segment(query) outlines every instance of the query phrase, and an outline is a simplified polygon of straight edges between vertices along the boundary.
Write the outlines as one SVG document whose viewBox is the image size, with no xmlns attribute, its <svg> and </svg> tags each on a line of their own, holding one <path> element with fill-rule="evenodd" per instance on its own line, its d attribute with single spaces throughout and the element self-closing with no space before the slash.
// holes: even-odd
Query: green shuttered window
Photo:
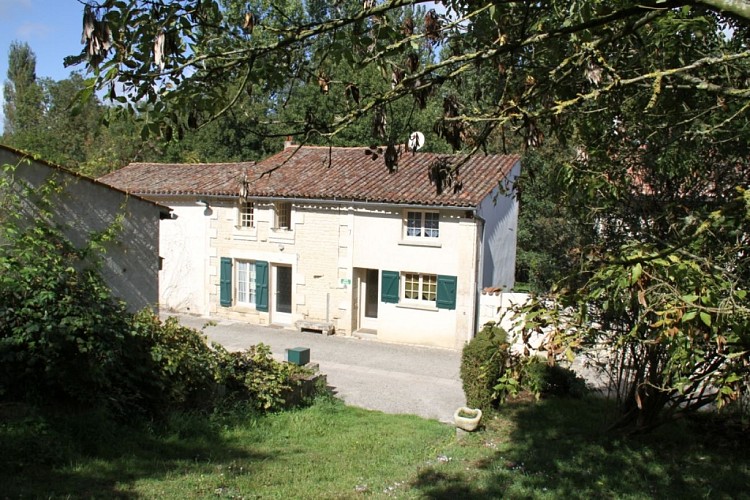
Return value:
<svg viewBox="0 0 750 500">
<path fill-rule="evenodd" d="M 220 305 L 224 307 L 230 307 L 232 304 L 232 260 L 223 256 L 220 260 Z"/>
<path fill-rule="evenodd" d="M 439 275 L 437 278 L 437 297 L 436 304 L 439 309 L 456 309 L 457 282 L 457 277 L 453 276 L 449 276 Z"/>
<path fill-rule="evenodd" d="M 257 310 L 267 312 L 269 308 L 269 288 L 268 290 L 269 277 L 268 272 L 269 266 L 268 262 L 258 260 L 255 264 L 255 305 Z M 223 257 L 220 260 L 220 305 L 224 307 L 232 307 L 233 295 L 232 271 L 233 263 L 231 258 Z"/>
<path fill-rule="evenodd" d="M 399 303 L 401 298 L 409 302 L 421 301 L 428 302 L 433 301 L 438 309 L 456 310 L 457 276 L 438 275 L 436 295 L 431 295 L 429 283 L 429 278 L 435 279 L 435 275 L 423 275 L 411 273 L 405 274 L 405 287 L 402 292 L 400 286 L 400 273 L 395 271 L 389 271 L 383 270 L 381 284 L 381 301 L 385 303 Z M 410 278 L 413 282 L 415 276 L 420 284 L 416 289 L 410 285 Z M 404 297 L 400 296 L 403 292 Z"/>
<path fill-rule="evenodd" d="M 266 312 L 268 312 L 269 308 L 269 264 L 265 261 L 256 261 L 255 265 L 256 275 L 256 310 Z"/>
<path fill-rule="evenodd" d="M 382 270 L 381 297 L 381 301 L 385 303 L 399 303 L 399 272 Z"/>
</svg>

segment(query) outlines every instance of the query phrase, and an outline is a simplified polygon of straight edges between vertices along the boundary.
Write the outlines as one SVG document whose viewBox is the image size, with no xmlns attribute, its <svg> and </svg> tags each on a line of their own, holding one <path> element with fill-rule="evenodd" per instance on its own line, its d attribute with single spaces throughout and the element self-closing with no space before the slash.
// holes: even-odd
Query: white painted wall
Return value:
<svg viewBox="0 0 750 500">
<path fill-rule="evenodd" d="M 207 291 L 208 281 L 209 235 L 210 226 L 209 222 L 212 216 L 212 209 L 208 210 L 192 201 L 164 199 L 161 203 L 168 204 L 178 218 L 174 220 L 162 220 L 160 230 L 160 254 L 163 259 L 159 279 L 159 302 L 162 309 L 206 316 L 209 312 Z"/>
<path fill-rule="evenodd" d="M 415 243 L 404 238 L 403 229 L 403 218 L 406 211 L 373 207 L 369 209 L 359 208 L 354 211 L 353 251 L 352 260 L 353 267 L 393 271 L 457 276 L 457 302 L 455 311 L 433 308 L 427 309 L 401 304 L 379 303 L 378 319 L 372 322 L 378 338 L 386 341 L 454 348 L 459 348 L 468 340 L 473 329 L 476 280 L 474 265 L 476 258 L 477 225 L 475 220 L 466 218 L 464 211 L 440 210 L 440 236 L 434 241 L 430 239 Z"/>
<path fill-rule="evenodd" d="M 500 287 L 509 291 L 515 285 L 515 271 L 518 212 L 519 205 L 513 189 L 515 181 L 520 174 L 521 163 L 517 161 L 506 181 L 481 202 L 477 212 L 485 221 L 481 287 Z"/>
</svg>

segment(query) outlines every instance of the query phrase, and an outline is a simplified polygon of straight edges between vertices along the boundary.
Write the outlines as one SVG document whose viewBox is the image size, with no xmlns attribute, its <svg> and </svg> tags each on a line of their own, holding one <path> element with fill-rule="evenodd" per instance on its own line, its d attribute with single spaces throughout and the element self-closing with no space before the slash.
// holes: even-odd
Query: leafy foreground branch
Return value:
<svg viewBox="0 0 750 500">
<path fill-rule="evenodd" d="M 632 241 L 621 248 L 617 258 L 599 262 L 583 285 L 527 306 L 520 321 L 527 334 L 538 333 L 546 336 L 546 347 L 551 355 L 598 352 L 602 368 L 608 372 L 612 391 L 618 397 L 622 413 L 612 426 L 647 430 L 710 405 L 721 409 L 732 403 L 746 398 L 750 384 L 750 309 L 747 304 L 749 264 L 747 246 L 750 229 L 750 191 L 739 190 L 734 200 L 702 220 L 695 220 L 680 230 L 684 236 L 677 247 Z"/>
</svg>

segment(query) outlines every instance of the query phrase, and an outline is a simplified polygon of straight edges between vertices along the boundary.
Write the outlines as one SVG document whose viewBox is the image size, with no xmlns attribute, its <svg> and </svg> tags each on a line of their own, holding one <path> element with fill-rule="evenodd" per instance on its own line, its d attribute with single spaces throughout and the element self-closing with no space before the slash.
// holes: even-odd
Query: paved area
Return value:
<svg viewBox="0 0 750 500">
<path fill-rule="evenodd" d="M 210 339 L 230 350 L 241 350 L 261 342 L 270 346 L 276 359 L 285 359 L 286 348 L 306 347 L 311 349 L 311 362 L 318 363 L 335 393 L 349 405 L 396 414 L 413 414 L 450 423 L 455 409 L 465 404 L 459 373 L 460 367 L 460 352 L 445 349 L 398 345 L 348 337 L 330 336 L 271 327 L 263 327 L 230 320 L 220 320 L 184 315 L 176 315 L 184 325 L 200 329 L 210 321 L 216 321 L 215 325 L 205 327 L 204 332 Z M 175 314 L 162 314 L 163 318 Z"/>
</svg>

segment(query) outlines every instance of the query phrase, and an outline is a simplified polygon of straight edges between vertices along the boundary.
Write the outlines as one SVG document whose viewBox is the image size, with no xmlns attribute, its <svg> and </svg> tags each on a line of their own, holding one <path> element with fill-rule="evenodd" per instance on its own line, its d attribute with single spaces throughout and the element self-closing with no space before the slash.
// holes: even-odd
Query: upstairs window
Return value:
<svg viewBox="0 0 750 500">
<path fill-rule="evenodd" d="M 412 211 L 408 211 L 406 217 L 406 236 L 412 238 L 439 238 L 439 212 Z"/>
<path fill-rule="evenodd" d="M 254 227 L 254 202 L 241 202 L 239 209 L 239 226 L 243 228 L 250 228 Z"/>
<path fill-rule="evenodd" d="M 279 202 L 275 204 L 275 227 L 279 229 L 291 229 L 291 214 L 292 204 L 289 202 Z"/>
</svg>

